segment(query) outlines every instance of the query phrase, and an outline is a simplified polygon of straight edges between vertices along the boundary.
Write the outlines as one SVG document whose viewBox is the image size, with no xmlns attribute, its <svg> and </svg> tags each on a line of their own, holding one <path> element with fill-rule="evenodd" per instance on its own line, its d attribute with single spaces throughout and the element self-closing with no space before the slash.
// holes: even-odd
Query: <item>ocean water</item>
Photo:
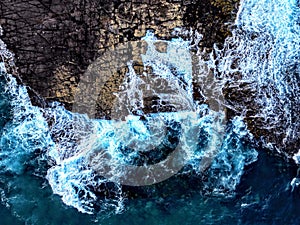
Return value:
<svg viewBox="0 0 300 225">
<path fill-rule="evenodd" d="M 297 186 L 291 187 L 291 181 L 297 176 L 297 167 L 293 160 L 288 161 L 271 153 L 273 149 L 281 151 L 270 143 L 265 143 L 270 150 L 256 148 L 254 139 L 243 120 L 243 112 L 229 121 L 225 116 L 225 106 L 229 107 L 222 97 L 222 87 L 232 79 L 230 74 L 240 73 L 240 81 L 253 83 L 259 94 L 255 102 L 262 106 L 258 116 L 265 118 L 277 116 L 286 123 L 285 137 L 287 142 L 297 138 L 299 125 L 295 119 L 293 108 L 298 98 L 299 84 L 297 80 L 300 43 L 299 18 L 299 2 L 292 0 L 284 0 L 277 2 L 270 0 L 245 0 L 241 2 L 232 37 L 226 40 L 224 50 L 216 47 L 208 62 L 201 58 L 201 53 L 191 53 L 191 42 L 177 37 L 169 41 L 158 40 L 150 30 L 142 40 L 149 46 L 141 56 L 144 66 L 151 66 L 154 75 L 136 74 L 131 61 L 127 62 L 128 70 L 115 104 L 114 117 L 110 120 L 96 119 L 85 114 L 68 111 L 59 103 L 53 102 L 43 109 L 32 105 L 25 86 L 20 85 L 9 73 L 4 63 L 0 63 L 0 136 L 0 204 L 1 225 L 12 224 L 113 224 L 298 224 L 299 194 Z M 156 106 L 170 105 L 172 110 L 143 114 L 144 100 L 155 95 L 159 100 Z M 209 104 L 193 100 L 193 83 L 196 75 L 198 84 L 202 87 L 202 94 Z M 1 41 L 0 52 L 3 61 L 12 63 L 13 57 Z M 163 42 L 167 47 L 165 52 L 156 51 L 155 44 Z M 191 69 L 195 56 L 199 67 L 198 74 Z M 200 34 L 194 38 L 198 41 L 202 38 Z M 272 84 L 271 92 L 266 84 Z M 230 106 L 238 110 L 241 106 Z M 211 68 L 216 74 L 208 73 Z M 163 88 L 156 87 L 164 83 Z"/>
</svg>

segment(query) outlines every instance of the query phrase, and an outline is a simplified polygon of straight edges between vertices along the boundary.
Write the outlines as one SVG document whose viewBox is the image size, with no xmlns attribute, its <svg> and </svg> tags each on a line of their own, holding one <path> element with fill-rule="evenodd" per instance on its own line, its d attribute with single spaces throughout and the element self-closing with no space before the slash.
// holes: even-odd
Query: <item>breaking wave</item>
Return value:
<svg viewBox="0 0 300 225">
<path fill-rule="evenodd" d="M 299 100 L 299 92 L 300 88 L 299 83 L 300 30 L 299 23 L 300 16 L 299 1 L 294 0 L 290 1 L 288 0 L 277 2 L 266 0 L 261 1 L 251 0 L 245 0 L 241 2 L 232 33 L 232 37 L 229 37 L 224 44 L 224 48 L 220 50 L 216 48 L 215 55 L 212 55 L 212 65 L 216 76 L 224 79 L 224 85 L 228 91 L 226 95 L 229 107 L 237 113 L 248 118 L 248 120 L 254 120 L 257 132 L 257 136 L 262 139 L 265 146 L 281 153 L 287 152 L 292 153 L 298 150 L 297 144 L 300 129 L 298 119 L 300 98 Z M 236 98 L 234 95 L 235 91 L 239 93 Z M 269 133 L 273 135 L 265 135 Z"/>
<path fill-rule="evenodd" d="M 124 201 L 126 197 L 122 190 L 122 185 L 142 186 L 163 181 L 170 177 L 179 173 L 185 174 L 192 170 L 199 174 L 199 180 L 202 173 L 207 173 L 211 179 L 205 182 L 204 188 L 207 193 L 229 196 L 234 193 L 235 188 L 243 172 L 244 166 L 256 160 L 257 154 L 255 150 L 244 145 L 243 139 L 249 135 L 246 127 L 241 118 L 237 117 L 227 124 L 223 111 L 213 111 L 206 105 L 193 101 L 192 94 L 192 72 L 187 65 L 191 65 L 189 54 L 188 42 L 181 39 L 175 39 L 169 42 L 170 49 L 165 53 L 160 53 L 151 48 L 157 40 L 150 32 L 145 38 L 150 48 L 144 56 L 144 64 L 152 67 L 154 72 L 153 79 L 163 79 L 171 82 L 165 87 L 171 89 L 176 94 L 184 99 L 183 104 L 184 109 L 176 107 L 177 101 L 173 105 L 176 111 L 170 112 L 154 113 L 139 115 L 127 115 L 124 120 L 114 120 L 91 119 L 86 115 L 70 112 L 58 103 L 51 103 L 46 109 L 32 106 L 25 87 L 17 84 L 16 80 L 5 71 L 5 64 L 1 63 L 4 90 L 2 98 L 10 97 L 5 113 L 11 113 L 2 130 L 1 143 L 1 170 L 3 175 L 9 173 L 17 177 L 33 169 L 32 174 L 46 176 L 54 193 L 60 195 L 64 204 L 72 206 L 85 213 L 103 212 L 110 213 L 120 213 L 124 208 Z M 141 83 L 141 77 L 130 69 L 124 82 L 127 87 L 126 93 L 121 93 L 120 98 L 131 94 L 135 87 L 132 83 Z M 167 55 L 173 54 L 177 60 L 185 53 L 186 57 L 183 62 L 175 61 L 171 66 L 179 71 L 181 76 L 174 76 L 170 69 L 172 61 L 160 60 Z M 7 204 L 15 204 L 10 199 L 17 198 L 8 195 Z M 135 101 L 128 104 L 131 109 L 139 101 Z M 154 92 L 163 100 L 167 98 L 157 93 L 153 87 Z M 139 177 L 134 173 L 143 171 Z M 170 99 L 165 100 L 170 103 Z"/>
<path fill-rule="evenodd" d="M 139 186 L 154 184 L 165 180 L 178 173 L 187 173 L 188 167 L 200 174 L 206 172 L 211 179 L 205 183 L 205 191 L 219 195 L 230 196 L 239 182 L 244 166 L 256 160 L 257 154 L 254 149 L 246 147 L 243 140 L 248 134 L 247 129 L 241 118 L 237 117 L 227 124 L 225 120 L 225 113 L 211 110 L 207 104 L 200 104 L 193 100 L 191 57 L 189 50 L 188 42 L 181 39 L 166 41 L 169 49 L 164 53 L 156 52 L 154 44 L 159 41 L 149 32 L 144 39 L 148 45 L 148 51 L 142 56 L 144 66 L 150 66 L 153 70 L 152 80 L 166 81 L 167 85 L 158 89 L 139 74 L 135 74 L 131 64 L 124 80 L 125 91 L 118 93 L 117 109 L 126 101 L 125 109 L 128 114 L 124 118 L 108 120 L 90 119 L 86 116 L 67 112 L 60 106 L 48 110 L 48 114 L 55 118 L 50 131 L 56 140 L 56 147 L 49 151 L 49 156 L 55 160 L 56 165 L 49 169 L 47 177 L 54 193 L 61 195 L 64 202 L 84 212 L 91 213 L 96 205 L 102 210 L 113 209 L 117 214 L 123 210 L 123 202 L 126 197 L 122 192 L 122 185 Z M 173 106 L 176 112 L 161 112 L 146 114 L 142 112 L 143 98 L 155 96 Z M 142 89 L 142 85 L 148 85 L 151 89 L 151 95 Z M 180 103 L 175 97 L 175 103 L 170 101 L 175 94 L 182 99 Z M 175 76 L 170 67 L 180 71 L 180 76 Z M 111 196 L 99 196 L 99 192 Z M 169 93 L 159 93 L 167 89 Z M 138 109 L 139 115 L 132 113 Z"/>
</svg>

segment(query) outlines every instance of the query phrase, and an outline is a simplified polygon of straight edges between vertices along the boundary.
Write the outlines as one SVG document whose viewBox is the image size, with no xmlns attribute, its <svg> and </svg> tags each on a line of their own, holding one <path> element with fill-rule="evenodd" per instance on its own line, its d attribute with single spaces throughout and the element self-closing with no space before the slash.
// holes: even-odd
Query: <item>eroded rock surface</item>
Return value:
<svg viewBox="0 0 300 225">
<path fill-rule="evenodd" d="M 58 100 L 70 108 L 73 102 L 77 84 L 89 65 L 109 48 L 116 46 L 120 43 L 137 40 L 144 36 L 147 29 L 153 29 L 155 34 L 160 38 L 165 39 L 172 37 L 172 32 L 175 27 L 197 28 L 204 36 L 200 44 L 204 48 L 211 48 L 213 44 L 217 42 L 221 44 L 229 33 L 227 22 L 233 21 L 237 6 L 237 0 L 226 1 L 208 0 L 203 1 L 171 0 L 158 1 L 154 0 L 134 0 L 130 1 L 116 0 L 112 1 L 104 0 L 16 0 L 5 0 L 0 2 L 0 22 L 5 31 L 3 39 L 11 50 L 16 54 L 16 61 L 19 73 L 24 82 L 42 96 L 48 99 Z"/>
<path fill-rule="evenodd" d="M 103 57 L 107 51 L 111 51 L 130 41 L 137 41 L 146 34 L 146 30 L 152 29 L 157 37 L 161 39 L 169 39 L 175 35 L 171 34 L 176 27 L 191 28 L 204 36 L 198 45 L 203 50 L 210 51 L 215 43 L 221 47 L 226 37 L 230 34 L 230 26 L 235 18 L 237 12 L 239 1 L 235 0 L 226 1 L 220 0 L 164 0 L 160 1 L 152 0 L 133 0 L 129 1 L 117 0 L 4 0 L 0 2 L 0 23 L 4 30 L 4 40 L 15 55 L 19 75 L 25 84 L 41 96 L 49 100 L 57 100 L 65 104 L 67 108 L 71 109 L 74 102 L 74 97 L 78 91 L 78 83 L 91 83 L 95 80 L 85 80 L 92 67 L 88 69 L 90 64 L 100 65 L 107 73 L 110 78 L 106 80 L 100 90 L 91 90 L 99 93 L 92 102 L 97 101 L 97 117 L 108 117 L 115 97 L 113 93 L 119 91 L 124 75 L 129 69 L 123 64 L 118 71 L 111 71 L 110 68 L 116 67 L 116 63 L 108 57 Z M 243 111 L 246 104 L 248 126 L 258 139 L 262 136 L 268 136 L 267 140 L 282 146 L 284 137 L 284 128 L 276 128 L 269 129 L 264 125 L 269 122 L 256 117 L 260 105 L 252 104 L 257 94 L 250 84 L 236 84 L 232 83 L 225 86 L 224 93 L 225 98 L 236 107 L 238 111 Z M 125 58 L 129 56 L 137 62 L 133 67 L 138 72 L 143 72 L 143 66 L 139 57 L 140 52 L 127 54 L 124 49 Z M 297 149 L 297 143 L 293 143 L 286 151 L 294 153 Z M 157 49 L 161 52 L 165 51 L 164 43 L 157 44 Z M 201 96 L 197 95 L 197 86 L 195 86 L 195 96 L 201 100 Z M 228 116 L 234 116 L 235 113 L 229 110 Z M 85 107 L 90 102 L 84 102 L 80 107 Z M 297 114 L 292 119 L 297 120 Z M 140 45 L 137 49 L 143 49 Z M 16 70 L 11 71 L 16 74 Z"/>
</svg>

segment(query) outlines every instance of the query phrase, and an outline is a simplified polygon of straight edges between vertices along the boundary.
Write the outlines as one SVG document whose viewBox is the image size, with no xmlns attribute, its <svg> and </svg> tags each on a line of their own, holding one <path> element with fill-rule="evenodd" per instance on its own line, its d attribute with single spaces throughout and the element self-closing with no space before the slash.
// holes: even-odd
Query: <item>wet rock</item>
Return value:
<svg viewBox="0 0 300 225">
<path fill-rule="evenodd" d="M 2 0 L 0 4 L 0 22 L 4 30 L 4 40 L 15 54 L 17 69 L 11 60 L 5 62 L 11 73 L 20 78 L 30 89 L 30 94 L 34 104 L 45 105 L 38 95 L 48 100 L 57 100 L 65 104 L 68 109 L 74 109 L 74 102 L 76 102 L 77 110 L 91 108 L 91 113 L 99 117 L 109 118 L 116 93 L 122 90 L 122 82 L 128 70 L 127 65 L 116 65 L 113 55 L 104 53 L 120 48 L 120 44 L 138 40 L 145 35 L 146 29 L 152 29 L 158 38 L 167 40 L 175 36 L 171 33 L 175 27 L 192 28 L 202 34 L 203 38 L 198 44 L 200 48 L 210 51 L 216 42 L 220 47 L 230 32 L 230 27 L 235 18 L 239 2 L 238 0 L 225 1 L 221 0 L 165 0 L 161 1 L 137 0 L 128 1 L 120 0 L 89 0 L 85 1 L 73 0 L 48 0 L 44 1 L 34 0 Z M 261 106 L 252 104 L 253 100 L 258 94 L 250 84 L 236 84 L 234 82 L 225 86 L 223 92 L 228 104 L 235 106 L 235 112 L 228 108 L 227 113 L 228 119 L 246 110 L 246 120 L 249 128 L 258 140 L 263 136 L 267 136 L 270 143 L 276 143 L 280 146 L 290 146 L 288 152 L 294 152 L 298 150 L 298 143 L 290 143 L 282 137 L 284 130 L 279 124 L 284 124 L 285 118 L 277 119 L 270 117 L 268 121 L 257 116 Z M 123 61 L 130 58 L 136 62 L 141 62 L 139 50 L 142 46 L 134 46 L 135 42 L 132 43 L 133 52 L 129 53 L 124 49 Z M 94 97 L 88 98 L 75 98 L 84 85 Z M 200 88 L 195 80 L 194 93 L 194 99 L 204 101 Z M 167 47 L 165 42 L 157 42 L 156 47 L 159 52 L 165 52 Z M 143 65 L 135 65 L 134 70 L 139 74 L 145 73 Z M 101 88 L 90 88 L 93 82 L 102 83 Z M 93 79 L 94 74 L 88 73 L 97 73 L 97 80 Z M 271 124 L 273 128 L 266 127 L 266 123 Z M 99 66 L 102 71 L 97 70 L 94 66 Z M 285 114 L 278 109 L 278 114 Z M 292 120 L 297 120 L 296 113 Z M 110 69 L 118 67 L 117 71 Z M 91 102 L 97 105 L 91 107 Z M 297 105 L 292 106 L 297 110 Z M 87 69 L 91 64 L 95 65 Z M 77 87 L 80 81 L 81 87 Z M 150 98 L 148 102 L 154 102 Z"/>
<path fill-rule="evenodd" d="M 14 1 L 4 0 L 0 4 L 0 21 L 4 29 L 4 39 L 8 46 L 16 55 L 16 61 L 20 76 L 25 84 L 29 86 L 42 96 L 50 100 L 54 99 L 64 103 L 68 106 L 72 105 L 77 84 L 89 65 L 102 55 L 108 49 L 112 49 L 118 44 L 136 40 L 145 35 L 146 29 L 152 29 L 159 38 L 168 39 L 172 37 L 174 27 L 194 27 L 204 33 L 204 40 L 200 45 L 204 47 L 211 47 L 213 43 L 224 40 L 225 34 L 220 35 L 224 38 L 214 38 L 219 35 L 219 28 L 223 27 L 225 23 L 232 20 L 234 11 L 233 2 L 227 3 L 223 1 L 180 1 L 176 0 L 150 1 L 146 0 L 128 1 L 116 0 L 112 1 L 104 0 L 89 0 L 84 2 L 77 0 L 49 0 L 45 1 L 31 0 L 18 0 Z M 73 81 L 68 83 L 72 76 Z M 214 15 L 217 10 L 218 14 Z"/>
</svg>

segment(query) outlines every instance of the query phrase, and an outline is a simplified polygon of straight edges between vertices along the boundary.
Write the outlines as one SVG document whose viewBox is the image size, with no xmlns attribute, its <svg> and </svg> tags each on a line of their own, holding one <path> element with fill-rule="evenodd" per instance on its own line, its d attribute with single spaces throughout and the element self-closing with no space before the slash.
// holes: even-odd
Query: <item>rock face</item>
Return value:
<svg viewBox="0 0 300 225">
<path fill-rule="evenodd" d="M 211 48 L 214 42 L 222 43 L 229 33 L 228 26 L 224 24 L 233 20 L 238 0 L 225 1 L 211 0 L 196 1 L 188 0 L 133 0 L 129 1 L 119 0 L 110 1 L 105 0 L 4 0 L 0 2 L 0 23 L 5 31 L 3 39 L 16 56 L 16 62 L 20 76 L 25 84 L 29 86 L 43 97 L 65 103 L 68 108 L 72 105 L 77 85 L 81 76 L 92 62 L 104 53 L 106 49 L 116 46 L 120 43 L 137 40 L 144 35 L 147 29 L 153 29 L 155 34 L 160 38 L 165 39 L 171 38 L 173 29 L 177 27 L 196 28 L 205 36 L 199 45 L 205 48 Z"/>
<path fill-rule="evenodd" d="M 104 85 L 101 90 L 90 90 L 99 93 L 97 101 L 97 117 L 109 118 L 110 109 L 115 97 L 113 93 L 119 90 L 121 83 L 128 68 L 124 65 L 120 65 L 120 69 L 113 72 L 109 69 L 117 63 L 111 60 L 108 50 L 122 47 L 122 44 L 138 40 L 146 34 L 146 30 L 152 29 L 155 35 L 161 39 L 169 39 L 173 37 L 173 31 L 175 27 L 181 27 L 198 32 L 204 36 L 198 45 L 203 50 L 211 50 L 214 43 L 221 46 L 225 39 L 230 33 L 230 25 L 235 18 L 239 2 L 238 0 L 231 0 L 227 1 L 219 0 L 132 0 L 128 1 L 120 0 L 2 0 L 0 4 L 0 23 L 4 30 L 3 40 L 7 43 L 8 47 L 16 56 L 16 64 L 18 68 L 18 75 L 26 85 L 32 89 L 31 94 L 34 102 L 34 92 L 48 100 L 57 100 L 65 104 L 68 109 L 72 108 L 79 83 L 100 82 L 92 80 L 81 80 L 83 73 L 89 74 L 93 68 L 88 69 L 88 65 L 101 66 L 103 75 Z M 243 111 L 246 104 L 247 111 L 246 120 L 249 128 L 258 139 L 262 136 L 266 136 L 267 142 L 277 143 L 279 147 L 283 146 L 282 142 L 285 131 L 285 127 L 275 126 L 273 130 L 264 129 L 265 124 L 269 122 L 256 116 L 259 106 L 252 103 L 257 90 L 251 89 L 251 84 L 243 84 L 239 87 L 229 83 L 224 89 L 224 97 L 237 107 L 242 107 L 236 111 Z M 133 68 L 138 72 L 142 72 L 143 66 L 139 57 L 140 52 L 135 52 L 130 57 L 137 62 Z M 297 151 L 298 142 L 293 143 L 285 150 L 291 154 Z M 157 49 L 163 52 L 165 48 L 164 43 L 158 43 Z M 85 108 L 90 102 L 84 102 L 79 108 Z M 12 73 L 17 74 L 15 67 L 11 65 Z M 228 116 L 234 116 L 234 112 L 228 111 Z M 292 119 L 297 121 L 297 113 Z M 201 95 L 195 97 L 201 99 Z M 129 55 L 125 51 L 124 55 Z"/>
</svg>

